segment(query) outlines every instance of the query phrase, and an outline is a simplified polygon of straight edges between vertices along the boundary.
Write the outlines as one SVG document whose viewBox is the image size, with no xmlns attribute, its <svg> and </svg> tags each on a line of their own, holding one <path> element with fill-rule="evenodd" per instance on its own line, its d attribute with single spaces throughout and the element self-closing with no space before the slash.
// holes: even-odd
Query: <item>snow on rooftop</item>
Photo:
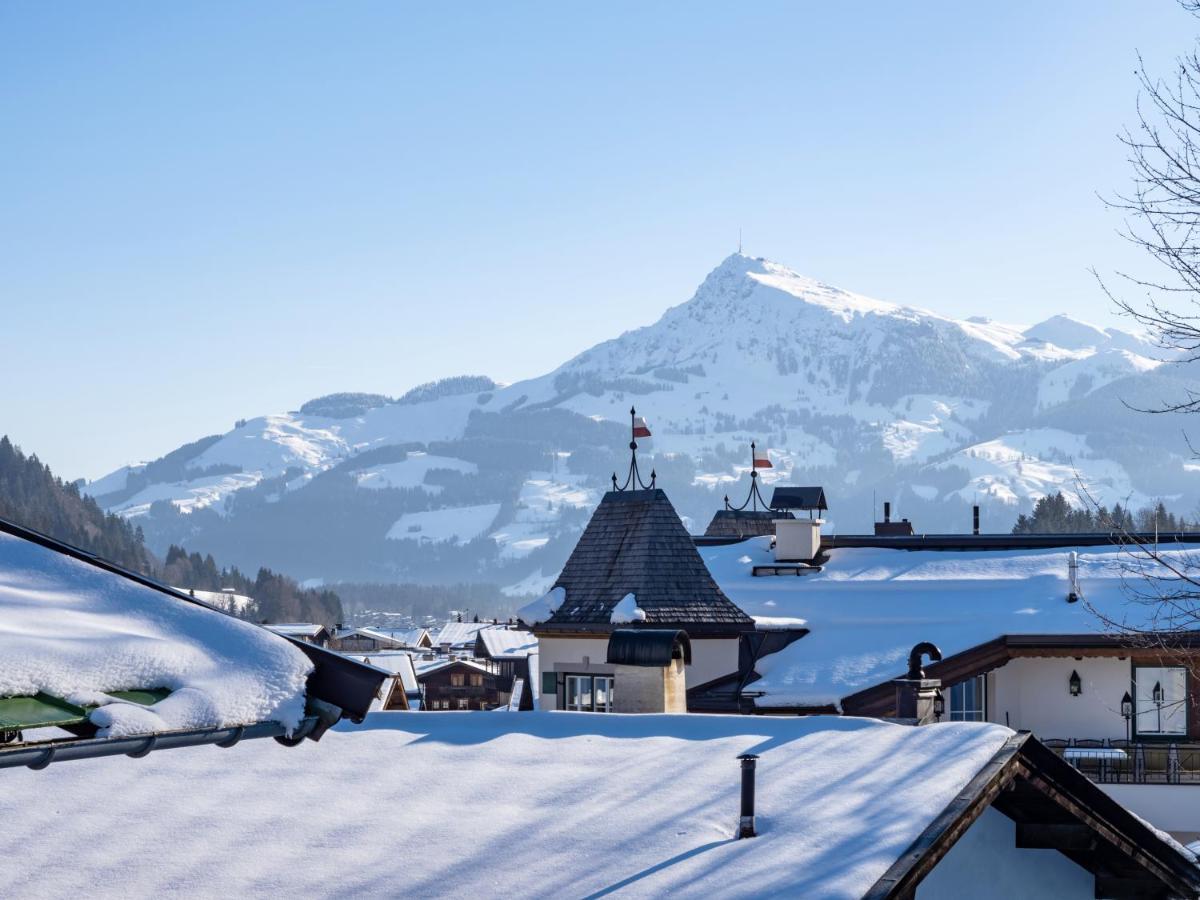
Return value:
<svg viewBox="0 0 1200 900">
<path fill-rule="evenodd" d="M 538 646 L 537 638 L 530 632 L 505 628 L 489 628 L 478 632 L 489 654 L 493 657 L 524 657 L 537 652 Z"/>
<path fill-rule="evenodd" d="M 432 639 L 433 646 L 437 647 L 447 644 L 453 647 L 474 644 L 476 637 L 480 631 L 499 627 L 491 622 L 448 622 L 441 629 Z"/>
<path fill-rule="evenodd" d="M 531 625 L 546 621 L 555 613 L 565 600 L 566 595 L 565 588 L 559 586 L 552 589 L 536 600 L 524 606 L 518 610 L 518 616 L 522 621 Z"/>
<path fill-rule="evenodd" d="M 283 896 L 583 896 L 607 891 L 621 897 L 687 896 L 856 898 L 862 896 L 1012 734 L 1001 726 L 957 722 L 916 728 L 863 719 L 546 713 L 437 715 L 373 712 L 359 728 L 337 728 L 317 742 L 286 750 L 272 742 L 250 741 L 224 751 L 205 746 L 157 754 L 136 762 L 121 758 L 80 761 L 39 772 L 11 770 L 0 795 L 0 853 L 23 861 L 6 879 L 5 894 L 12 898 L 77 896 L 107 883 L 132 896 L 269 894 Z M 739 753 L 760 753 L 757 780 L 757 838 L 733 841 L 739 803 Z M 396 868 L 397 848 L 421 848 L 405 854 L 402 872 Z M 155 846 L 171 846 L 169 854 L 145 852 Z"/>
<path fill-rule="evenodd" d="M 626 593 L 613 609 L 610 618 L 610 624 L 625 624 L 637 621 L 646 621 L 646 612 L 639 607 L 634 593 Z"/>
<path fill-rule="evenodd" d="M 418 690 L 414 660 L 409 653 L 401 651 L 375 651 L 370 653 L 354 654 L 345 654 L 350 658 L 384 670 L 399 678 L 405 690 L 411 692 Z"/>
<path fill-rule="evenodd" d="M 873 548 L 832 549 L 822 571 L 800 577 L 752 577 L 752 566 L 774 561 L 767 536 L 730 545 L 698 548 L 722 591 L 749 614 L 801 618 L 811 633 L 782 650 L 759 661 L 755 670 L 764 677 L 750 688 L 767 692 L 757 705 L 822 705 L 903 674 L 910 649 L 919 641 L 931 640 L 948 656 L 1006 634 L 1088 633 L 1106 630 L 1096 611 L 1131 626 L 1144 622 L 1148 607 L 1131 598 L 1130 567 L 1138 562 L 1115 546 L 1077 549 L 1084 602 L 1067 603 L 1069 548 L 1045 550 L 913 551 Z M 1168 555 L 1186 554 L 1185 550 L 1165 550 Z"/>
<path fill-rule="evenodd" d="M 0 696 L 25 696 L 41 692 L 86 704 L 107 703 L 91 713 L 100 737 L 276 721 L 293 728 L 303 715 L 306 677 L 313 667 L 305 655 L 286 641 L 254 625 L 172 596 L 21 538 L 0 533 Z M 104 694 L 116 690 L 168 688 L 173 694 L 152 706 L 110 701 Z"/>
<path fill-rule="evenodd" d="M 269 624 L 263 627 L 278 634 L 299 637 L 315 637 L 324 629 L 322 625 L 314 623 L 280 623 L 276 624 Z"/>
</svg>

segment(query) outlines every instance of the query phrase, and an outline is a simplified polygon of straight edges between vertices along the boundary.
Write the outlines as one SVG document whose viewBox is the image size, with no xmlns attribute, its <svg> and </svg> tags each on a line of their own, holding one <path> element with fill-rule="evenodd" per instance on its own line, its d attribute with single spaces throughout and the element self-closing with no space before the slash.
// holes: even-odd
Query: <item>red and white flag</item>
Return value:
<svg viewBox="0 0 1200 900">
<path fill-rule="evenodd" d="M 647 438 L 651 437 L 651 432 L 644 418 L 640 416 L 635 416 L 633 422 L 633 438 Z"/>
<path fill-rule="evenodd" d="M 756 447 L 753 456 L 753 466 L 756 468 L 774 468 L 769 458 L 767 449 L 760 449 Z"/>
</svg>

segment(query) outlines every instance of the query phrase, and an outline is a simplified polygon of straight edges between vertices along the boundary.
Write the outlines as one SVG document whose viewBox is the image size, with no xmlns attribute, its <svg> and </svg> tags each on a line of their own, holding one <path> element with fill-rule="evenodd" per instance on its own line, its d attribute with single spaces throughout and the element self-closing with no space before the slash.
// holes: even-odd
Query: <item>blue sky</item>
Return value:
<svg viewBox="0 0 1200 900">
<path fill-rule="evenodd" d="M 153 457 L 244 417 L 293 408 L 312 396 L 343 389 L 400 393 L 417 382 L 470 371 L 509 381 L 546 371 L 599 340 L 650 321 L 679 301 L 745 236 L 745 249 L 856 292 L 951 313 L 1032 322 L 1058 311 L 1110 325 L 1114 322 L 1087 269 L 1140 265 L 1096 195 L 1125 187 L 1130 175 L 1114 133 L 1134 118 L 1136 50 L 1162 72 L 1200 29 L 1172 0 L 1042 2 L 999 3 L 515 4 L 285 3 L 3 3 L 0 13 L 0 261 L 2 430 L 68 477 L 95 477 L 126 461 Z"/>
</svg>

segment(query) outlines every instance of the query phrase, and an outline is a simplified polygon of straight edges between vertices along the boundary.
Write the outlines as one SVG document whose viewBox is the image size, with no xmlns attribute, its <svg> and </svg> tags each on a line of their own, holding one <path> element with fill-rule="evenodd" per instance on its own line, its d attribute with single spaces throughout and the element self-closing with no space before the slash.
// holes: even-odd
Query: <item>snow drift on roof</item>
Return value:
<svg viewBox="0 0 1200 900">
<path fill-rule="evenodd" d="M 1131 626 L 1145 624 L 1148 607 L 1130 599 L 1129 568 L 1138 562 L 1117 547 L 1080 547 L 1078 554 L 1084 603 L 1067 603 L 1069 549 L 947 552 L 860 548 L 833 549 L 822 571 L 800 577 L 752 577 L 752 566 L 773 562 L 768 538 L 754 538 L 738 544 L 701 548 L 702 557 L 727 595 L 754 616 L 803 618 L 811 633 L 781 651 L 759 661 L 755 670 L 764 677 L 750 689 L 768 692 L 757 705 L 823 705 L 903 674 L 910 649 L 919 641 L 931 640 L 948 656 L 1005 634 L 1092 633 L 1106 630 L 1096 611 Z M 1187 550 L 1166 550 L 1167 555 L 1186 554 Z"/>
<path fill-rule="evenodd" d="M 306 677 L 313 667 L 305 655 L 285 640 L 251 624 L 168 595 L 21 538 L 0 533 L 0 696 L 25 696 L 41 692 L 82 703 L 108 702 L 105 692 L 133 689 L 168 688 L 174 693 L 150 707 L 114 701 L 91 713 L 102 737 L 178 729 L 218 727 L 274 720 L 293 728 L 303 715 Z"/>
<path fill-rule="evenodd" d="M 521 608 L 517 613 L 521 621 L 531 625 L 543 622 L 550 618 L 564 602 L 566 595 L 565 588 L 558 585 L 536 600 Z"/>
<path fill-rule="evenodd" d="M 496 658 L 503 657 L 525 657 L 537 651 L 538 647 L 537 639 L 531 632 L 504 628 L 489 628 L 478 632 L 489 655 Z"/>
<path fill-rule="evenodd" d="M 77 762 L 42 772 L 10 771 L 0 798 L 0 853 L 24 860 L 5 884 L 6 896 L 43 898 L 92 892 L 96 884 L 119 884 L 128 896 L 189 892 L 228 897 L 253 892 L 288 895 L 580 897 L 614 888 L 616 897 L 690 896 L 860 898 L 1012 734 L 1000 726 L 956 722 L 913 729 L 864 719 L 542 713 L 434 715 L 398 712 L 371 714 L 361 728 L 332 730 L 321 741 L 280 753 L 272 742 L 248 742 L 226 752 L 200 747 L 153 755 L 133 765 L 121 758 Z M 759 752 L 757 791 L 758 838 L 734 841 L 740 781 L 737 754 Z M 204 840 L 176 839 L 168 855 L 144 852 L 150 841 L 184 833 Z M 396 869 L 397 847 L 421 849 L 404 855 L 403 873 Z M 314 881 L 314 853 L 330 877 Z M 87 810 L 104 810 L 103 829 Z M 72 816 L 53 797 L 69 797 Z"/>
</svg>

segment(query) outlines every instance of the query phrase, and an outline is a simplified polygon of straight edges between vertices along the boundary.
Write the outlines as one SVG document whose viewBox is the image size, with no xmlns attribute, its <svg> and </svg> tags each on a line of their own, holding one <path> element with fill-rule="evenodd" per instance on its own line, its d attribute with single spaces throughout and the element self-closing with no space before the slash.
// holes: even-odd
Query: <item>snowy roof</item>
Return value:
<svg viewBox="0 0 1200 900">
<path fill-rule="evenodd" d="M 468 659 L 447 658 L 442 658 L 435 660 L 413 660 L 416 676 L 420 680 L 433 673 L 442 669 L 458 665 L 465 666 L 486 674 L 493 674 L 491 670 L 479 663 Z"/>
<path fill-rule="evenodd" d="M 601 631 L 611 630 L 613 609 L 629 594 L 634 594 L 648 626 L 685 627 L 691 635 L 701 631 L 752 631 L 754 622 L 725 596 L 705 567 L 692 540 L 663 490 L 609 491 L 603 496 L 554 586 L 565 588 L 565 600 L 540 627 L 545 630 L 588 628 Z"/>
<path fill-rule="evenodd" d="M 312 623 L 280 623 L 264 625 L 265 628 L 277 634 L 300 637 L 315 637 L 325 630 L 323 625 Z"/>
<path fill-rule="evenodd" d="M 494 623 L 488 622 L 475 623 L 471 622 L 451 622 L 445 624 L 432 640 L 433 646 L 437 647 L 446 644 L 453 646 L 465 646 L 474 644 L 477 634 L 484 629 L 490 629 L 498 627 Z"/>
<path fill-rule="evenodd" d="M 387 671 L 400 678 L 406 692 L 418 691 L 414 661 L 410 654 L 403 652 L 376 651 L 368 654 L 347 654 L 351 658 Z"/>
<path fill-rule="evenodd" d="M 491 628 L 480 631 L 479 635 L 489 656 L 494 658 L 505 657 L 525 657 L 537 651 L 538 647 L 537 639 L 531 632 L 504 628 Z"/>
<path fill-rule="evenodd" d="M 378 713 L 357 729 L 336 728 L 317 745 L 274 754 L 272 744 L 255 742 L 236 748 L 241 764 L 231 767 L 225 754 L 187 750 L 153 756 L 133 766 L 107 760 L 82 762 L 40 774 L 18 769 L 6 774 L 0 852 L 28 862 L 5 886 L 9 897 L 62 896 L 88 892 L 100 878 L 117 877 L 129 895 L 158 895 L 194 889 L 199 876 L 208 895 L 241 895 L 251 886 L 269 884 L 274 894 L 312 895 L 312 848 L 319 847 L 324 867 L 338 874 L 337 891 L 367 895 L 395 893 L 395 847 L 422 846 L 405 860 L 404 892 L 413 895 L 499 895 L 583 896 L 616 888 L 620 896 L 727 896 L 862 897 L 994 756 L 1012 733 L 999 726 L 957 722 L 914 729 L 865 719 L 536 713 L 442 716 Z M 758 838 L 732 841 L 738 811 L 739 753 L 760 753 L 757 782 Z M 149 854 L 129 835 L 178 829 L 178 809 L 188 809 L 187 831 L 205 836 L 182 856 Z M 105 827 L 97 830 L 95 815 L 64 816 L 55 797 L 69 797 L 77 810 L 103 810 Z"/>
<path fill-rule="evenodd" d="M 1137 563 L 1125 550 L 1111 546 L 1082 547 L 1077 551 L 1083 602 L 1067 603 L 1070 548 L 957 551 L 834 548 L 820 571 L 797 577 L 754 577 L 752 567 L 774 562 L 768 538 L 755 538 L 735 544 L 700 548 L 705 561 L 728 596 L 754 616 L 803 619 L 810 633 L 781 651 L 758 661 L 756 671 L 764 677 L 748 686 L 750 691 L 766 691 L 756 705 L 821 706 L 903 674 L 910 649 L 919 641 L 932 641 L 948 656 L 1006 634 L 1080 634 L 1106 631 L 1098 613 L 1129 625 L 1146 624 L 1147 607 L 1130 596 L 1129 569 Z M 1167 555 L 1188 553 L 1184 550 L 1166 550 Z"/>
<path fill-rule="evenodd" d="M 0 538 L 0 697 L 27 696 L 42 692 L 81 705 L 102 704 L 88 716 L 102 737 L 238 725 L 275 721 L 294 729 L 304 715 L 306 679 L 314 664 L 295 646 L 263 629 L 118 573 L 5 531 Z M 151 706 L 111 701 L 108 691 L 166 688 L 173 693 Z"/>
<path fill-rule="evenodd" d="M 422 635 L 427 634 L 427 630 L 422 628 L 403 630 L 391 630 L 383 628 L 365 626 L 339 632 L 337 638 L 345 638 L 355 636 L 361 636 L 385 643 L 392 643 L 399 647 L 417 647 Z"/>
</svg>

